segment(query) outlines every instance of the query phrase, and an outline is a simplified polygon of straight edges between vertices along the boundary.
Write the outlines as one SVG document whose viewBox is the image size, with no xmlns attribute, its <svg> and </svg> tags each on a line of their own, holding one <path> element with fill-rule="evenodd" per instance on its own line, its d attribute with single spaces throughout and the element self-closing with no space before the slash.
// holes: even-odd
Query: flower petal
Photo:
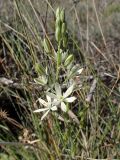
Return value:
<svg viewBox="0 0 120 160">
<path fill-rule="evenodd" d="M 47 104 L 43 99 L 39 98 L 38 99 L 39 103 L 40 103 L 45 106 L 47 107 Z"/>
<path fill-rule="evenodd" d="M 51 107 L 52 112 L 53 111 L 56 111 L 57 110 L 57 106 L 55 106 Z"/>
<path fill-rule="evenodd" d="M 83 70 L 83 68 L 80 69 L 76 72 L 79 74 L 81 74 Z"/>
<path fill-rule="evenodd" d="M 51 103 L 51 97 L 47 95 L 46 96 L 48 103 Z"/>
<path fill-rule="evenodd" d="M 46 117 L 50 110 L 46 111 L 46 113 L 41 117 L 41 121 L 42 120 Z"/>
<path fill-rule="evenodd" d="M 48 108 L 40 108 L 42 109 L 38 109 L 32 112 L 36 113 L 41 112 L 48 110 Z"/>
<path fill-rule="evenodd" d="M 57 97 L 61 97 L 62 93 L 61 92 L 61 88 L 59 84 L 60 83 L 56 83 L 55 85 L 55 89 Z"/>
<path fill-rule="evenodd" d="M 58 106 L 61 102 L 59 100 L 55 99 L 54 99 L 52 103 L 53 105 Z"/>
<path fill-rule="evenodd" d="M 58 97 L 54 94 L 49 92 L 45 93 L 51 98 L 57 99 L 56 98 Z"/>
<path fill-rule="evenodd" d="M 74 87 L 74 85 L 71 85 L 63 95 L 64 98 L 68 97 L 72 92 Z"/>
<path fill-rule="evenodd" d="M 61 109 L 64 113 L 65 112 L 67 111 L 67 107 L 64 102 L 61 102 Z"/>
<path fill-rule="evenodd" d="M 76 99 L 77 98 L 73 96 L 73 97 L 66 98 L 65 101 L 69 103 L 71 103 L 75 101 Z"/>
</svg>

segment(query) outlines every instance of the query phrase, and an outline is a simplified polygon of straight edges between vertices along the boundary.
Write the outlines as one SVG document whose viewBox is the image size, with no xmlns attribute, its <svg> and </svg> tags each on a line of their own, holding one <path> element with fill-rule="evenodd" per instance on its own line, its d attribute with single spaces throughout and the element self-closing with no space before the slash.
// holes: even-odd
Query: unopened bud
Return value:
<svg viewBox="0 0 120 160">
<path fill-rule="evenodd" d="M 60 18 L 63 23 L 65 20 L 65 12 L 63 8 L 60 13 Z"/>
<path fill-rule="evenodd" d="M 72 54 L 68 56 L 64 63 L 65 67 L 66 67 L 72 63 L 74 58 Z"/>
<path fill-rule="evenodd" d="M 57 42 L 59 42 L 61 38 L 61 30 L 58 26 L 56 29 L 55 35 Z"/>
<path fill-rule="evenodd" d="M 79 65 L 77 65 L 73 66 L 73 68 L 71 70 L 72 74 L 76 73 L 78 69 Z"/>
<path fill-rule="evenodd" d="M 66 30 L 67 28 L 66 23 L 62 23 L 62 31 L 61 29 L 62 36 L 65 36 Z"/>
<path fill-rule="evenodd" d="M 60 10 L 59 6 L 56 10 L 56 18 L 59 18 L 60 16 Z"/>
<path fill-rule="evenodd" d="M 58 17 L 56 20 L 56 29 L 57 27 L 61 28 L 61 21 Z"/>
<path fill-rule="evenodd" d="M 68 35 L 67 32 L 63 38 L 63 47 L 66 48 L 67 47 L 68 39 Z"/>
<path fill-rule="evenodd" d="M 33 80 L 38 84 L 43 85 L 43 86 L 47 84 L 47 80 L 48 81 L 46 76 L 44 75 L 42 76 L 40 76 L 37 78 Z"/>
</svg>

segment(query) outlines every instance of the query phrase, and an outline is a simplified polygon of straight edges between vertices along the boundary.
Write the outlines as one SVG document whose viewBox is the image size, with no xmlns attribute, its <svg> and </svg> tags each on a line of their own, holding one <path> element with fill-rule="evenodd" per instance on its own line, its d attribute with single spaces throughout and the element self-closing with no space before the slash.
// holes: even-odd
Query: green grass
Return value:
<svg viewBox="0 0 120 160">
<path fill-rule="evenodd" d="M 69 115 L 60 110 L 57 112 L 51 112 L 42 122 L 41 119 L 42 113 L 37 114 L 33 113 L 34 110 L 40 108 L 40 104 L 35 101 L 40 97 L 45 100 L 46 90 L 53 91 L 56 81 L 63 85 L 63 81 L 66 86 L 68 86 L 68 82 L 67 77 L 64 81 L 61 77 L 63 74 L 62 72 L 66 73 L 66 68 L 58 63 L 58 59 L 54 56 L 54 52 L 61 46 L 55 39 L 54 33 L 55 31 L 55 12 L 57 4 L 47 1 L 44 2 L 45 11 L 39 11 L 34 0 L 33 4 L 29 0 L 25 2 L 14 0 L 14 10 L 16 11 L 14 17 L 15 21 L 12 26 L 1 21 L 2 25 L 10 29 L 10 33 L 2 34 L 1 38 L 5 46 L 5 50 L 4 54 L 7 54 L 2 64 L 4 74 L 1 75 L 16 82 L 16 85 L 4 85 L 0 84 L 0 98 L 4 96 L 5 100 L 9 100 L 9 103 L 5 103 L 1 98 L 1 109 L 8 111 L 8 117 L 16 120 L 24 127 L 21 129 L 14 124 L 10 118 L 0 116 L 1 121 L 0 126 L 0 142 L 8 142 L 10 143 L 0 145 L 0 160 L 17 160 L 21 159 L 26 160 L 44 160 L 48 159 L 53 160 L 63 160 L 112 159 L 120 159 L 120 107 L 119 76 L 120 69 L 119 64 L 119 57 L 116 64 L 114 60 L 114 56 L 106 45 L 106 35 L 104 38 L 104 26 L 101 25 L 102 21 L 95 21 L 95 15 L 101 18 L 102 11 L 98 9 L 96 14 L 94 8 L 94 4 L 87 1 L 81 2 L 77 4 L 78 7 L 83 4 L 87 7 L 84 13 L 82 13 L 82 24 L 77 20 L 77 11 L 73 3 L 71 7 L 68 5 L 68 11 L 66 8 L 66 20 L 68 27 L 68 46 L 63 50 L 67 50 L 75 56 L 74 60 L 75 60 L 74 64 L 79 63 L 80 67 L 85 66 L 81 75 L 79 75 L 79 80 L 82 85 L 81 88 L 77 86 L 77 90 L 72 94 L 77 97 L 76 101 L 69 105 L 69 107 L 79 120 L 79 124 L 75 123 Z M 49 78 L 48 81 L 49 83 L 42 87 L 34 82 L 34 79 L 38 77 L 39 73 L 35 70 L 36 63 L 40 63 L 44 68 L 48 67 Z M 86 98 L 92 85 L 94 78 L 97 82 L 91 101 L 87 103 Z M 43 47 L 43 39 L 46 37 L 52 49 L 50 53 L 46 53 Z M 93 27 L 97 26 L 95 30 L 99 30 L 100 40 L 95 34 L 91 36 L 92 31 L 91 31 L 93 20 L 94 22 Z M 76 18 L 75 24 L 73 19 L 70 23 L 69 16 Z M 14 115 L 10 114 L 11 107 L 14 108 Z M 0 57 L 3 57 L 3 48 L 1 47 Z M 65 121 L 59 120 L 58 115 L 60 115 Z M 86 23 L 86 19 L 84 16 L 88 16 L 88 20 Z M 107 63 L 105 57 L 109 58 Z M 78 77 L 75 76 L 77 82 L 78 81 Z M 106 77 L 105 73 L 109 73 Z M 89 80 L 91 76 L 93 80 Z"/>
</svg>

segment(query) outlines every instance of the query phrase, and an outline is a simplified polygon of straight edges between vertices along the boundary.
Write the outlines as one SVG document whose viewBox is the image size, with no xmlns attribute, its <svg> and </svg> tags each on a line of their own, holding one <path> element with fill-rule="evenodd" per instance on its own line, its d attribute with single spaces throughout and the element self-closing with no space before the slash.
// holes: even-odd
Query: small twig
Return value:
<svg viewBox="0 0 120 160">
<path fill-rule="evenodd" d="M 96 86 L 97 83 L 97 79 L 94 79 L 92 85 L 90 89 L 90 91 L 87 96 L 86 101 L 89 102 L 90 102 L 94 93 Z"/>
<path fill-rule="evenodd" d="M 13 88 L 20 89 L 24 88 L 25 86 L 29 84 L 30 87 L 35 87 L 33 88 L 37 89 L 41 91 L 43 88 L 44 87 L 40 87 L 42 86 L 35 84 L 37 83 L 32 82 L 28 82 L 28 84 L 18 83 L 10 79 L 3 77 L 1 77 L 0 80 L 0 84 L 3 85 Z"/>
<path fill-rule="evenodd" d="M 15 142 L 8 142 L 2 141 L 1 140 L 0 145 L 5 145 L 18 146 L 32 146 L 32 144 L 27 143 Z"/>
<path fill-rule="evenodd" d="M 117 78 L 110 92 L 109 97 L 111 95 L 116 85 L 120 79 L 120 65 L 119 68 Z"/>
<path fill-rule="evenodd" d="M 90 43 L 98 52 L 99 53 L 103 56 L 106 61 L 109 62 L 108 58 L 107 58 L 103 52 L 96 46 L 94 42 L 90 42 Z"/>
<path fill-rule="evenodd" d="M 69 117 L 75 122 L 78 124 L 80 124 L 80 123 L 76 115 L 70 110 L 68 112 Z"/>
<path fill-rule="evenodd" d="M 93 0 L 93 5 L 96 17 L 98 25 L 99 28 L 102 36 L 103 42 L 106 48 L 107 48 L 106 40 L 105 39 L 102 28 L 98 15 L 97 8 L 96 7 L 95 0 Z"/>
<path fill-rule="evenodd" d="M 11 123 L 12 124 L 17 127 L 21 129 L 23 129 L 23 126 L 18 122 L 12 118 L 10 118 L 8 113 L 4 110 L 1 109 L 0 112 L 0 121 L 3 120 L 4 120 Z"/>
<path fill-rule="evenodd" d="M 4 85 L 8 85 L 13 84 L 13 81 L 4 77 L 1 77 L 0 79 L 0 83 Z"/>
<path fill-rule="evenodd" d="M 70 110 L 67 112 L 69 116 L 76 124 L 80 124 L 78 119 L 76 115 Z M 56 114 L 56 115 L 58 119 L 59 120 L 63 122 L 65 122 L 65 119 L 57 113 Z"/>
</svg>

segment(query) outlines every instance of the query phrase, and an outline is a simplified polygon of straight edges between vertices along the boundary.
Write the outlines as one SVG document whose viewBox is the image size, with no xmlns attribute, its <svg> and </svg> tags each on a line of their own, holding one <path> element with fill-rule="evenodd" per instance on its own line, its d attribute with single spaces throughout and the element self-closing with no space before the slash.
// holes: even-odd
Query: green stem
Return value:
<svg viewBox="0 0 120 160">
<path fill-rule="evenodd" d="M 56 74 L 56 81 L 58 81 L 59 75 L 60 63 L 59 64 L 58 54 L 57 57 L 57 61 Z M 58 53 L 60 57 L 60 48 L 61 42 L 59 42 L 58 49 Z"/>
</svg>

